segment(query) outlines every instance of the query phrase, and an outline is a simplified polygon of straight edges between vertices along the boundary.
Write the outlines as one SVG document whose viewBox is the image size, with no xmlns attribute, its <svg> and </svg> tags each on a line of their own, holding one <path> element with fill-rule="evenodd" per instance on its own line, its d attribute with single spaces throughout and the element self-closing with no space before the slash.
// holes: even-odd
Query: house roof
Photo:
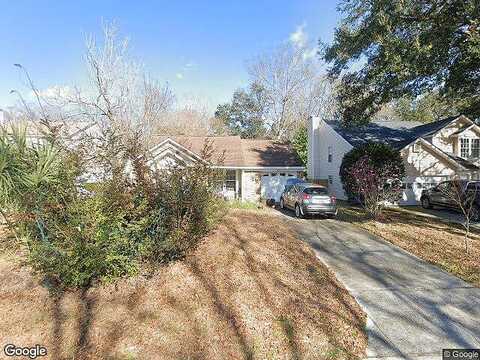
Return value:
<svg viewBox="0 0 480 360">
<path fill-rule="evenodd" d="M 67 139 L 71 139 L 84 133 L 97 132 L 96 123 L 91 121 L 66 121 L 57 120 L 50 122 L 50 125 L 58 130 L 60 135 Z M 1 124 L 5 126 L 8 130 L 10 126 L 17 126 L 25 129 L 27 137 L 33 138 L 38 137 L 43 137 L 47 129 L 46 125 L 39 121 L 25 120 L 15 120 Z"/>
<path fill-rule="evenodd" d="M 405 141 L 412 137 L 414 133 L 413 129 L 421 123 L 417 122 L 399 121 L 384 121 L 372 122 L 364 126 L 350 127 L 344 127 L 340 121 L 325 121 L 348 142 L 353 146 L 359 146 L 369 141 L 380 142 L 393 143 Z"/>
<path fill-rule="evenodd" d="M 244 166 L 258 166 L 281 167 L 287 166 L 290 167 L 301 167 L 303 165 L 296 153 L 289 144 L 271 140 L 249 139 L 242 139 L 241 141 L 244 160 Z"/>
<path fill-rule="evenodd" d="M 425 139 L 437 132 L 459 118 L 462 115 L 445 118 L 431 123 L 423 124 L 418 122 L 396 121 L 382 121 L 372 122 L 364 126 L 352 128 L 343 127 L 341 123 L 337 121 L 327 121 L 328 124 L 341 136 L 354 147 L 359 146 L 369 141 L 382 142 L 387 143 L 400 150 L 411 143 L 420 138 Z M 477 170 L 480 168 L 467 160 L 452 154 L 436 149 L 463 167 L 470 170 Z M 473 124 L 473 122 L 458 130 L 456 133 L 460 133 Z"/>
<path fill-rule="evenodd" d="M 327 121 L 328 124 L 347 141 L 353 146 L 358 146 L 368 141 L 375 141 L 388 143 L 396 147 L 401 147 L 421 137 L 426 137 L 438 131 L 446 126 L 450 123 L 459 118 L 459 116 L 454 116 L 425 124 L 419 122 L 409 121 L 384 121 L 372 122 L 364 126 L 358 126 L 354 128 L 343 127 L 341 122 L 337 121 Z"/>
<path fill-rule="evenodd" d="M 205 143 L 212 147 L 209 161 L 215 164 L 230 167 L 303 167 L 302 163 L 290 145 L 272 140 L 248 139 L 242 139 L 238 136 L 220 136 L 216 137 L 194 136 L 159 136 L 154 140 L 158 144 L 167 139 L 172 140 L 200 157 L 204 157 L 204 151 Z"/>
</svg>

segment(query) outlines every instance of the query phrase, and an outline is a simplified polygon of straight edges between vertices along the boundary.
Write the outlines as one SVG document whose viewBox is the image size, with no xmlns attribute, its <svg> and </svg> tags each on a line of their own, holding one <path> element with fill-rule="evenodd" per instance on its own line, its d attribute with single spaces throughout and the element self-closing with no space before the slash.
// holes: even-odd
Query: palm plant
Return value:
<svg viewBox="0 0 480 360">
<path fill-rule="evenodd" d="M 8 226 L 18 240 L 18 236 L 13 225 L 9 219 L 8 213 L 23 208 L 26 202 L 30 202 L 34 199 L 39 200 L 46 197 L 41 189 L 58 181 L 58 176 L 61 165 L 58 148 L 48 142 L 44 142 L 33 146 L 27 143 L 26 128 L 13 127 L 8 130 L 4 128 L 0 129 L 0 213 L 4 218 Z"/>
<path fill-rule="evenodd" d="M 13 128 L 10 134 L 6 129 L 0 128 L 0 212 L 8 226 L 18 240 L 18 237 L 13 226 L 8 217 L 7 213 L 17 205 L 22 194 L 22 190 L 26 184 L 27 168 L 25 160 L 25 156 L 27 152 L 26 137 L 26 133 L 25 129 Z"/>
</svg>

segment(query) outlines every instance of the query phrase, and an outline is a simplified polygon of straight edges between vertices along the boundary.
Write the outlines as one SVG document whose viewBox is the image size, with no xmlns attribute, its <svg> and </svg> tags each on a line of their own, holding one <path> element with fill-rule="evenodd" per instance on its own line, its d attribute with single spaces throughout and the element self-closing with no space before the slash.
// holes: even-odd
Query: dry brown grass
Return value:
<svg viewBox="0 0 480 360">
<path fill-rule="evenodd" d="M 49 358 L 102 359 L 336 359 L 357 358 L 363 355 L 366 347 L 366 336 L 364 332 L 365 316 L 355 301 L 305 244 L 298 240 L 278 218 L 258 211 L 233 210 L 224 219 L 218 228 L 183 260 L 162 268 L 151 278 L 140 277 L 121 281 L 116 285 L 54 296 L 31 275 L 29 269 L 16 264 L 13 257 L 4 255 L 0 258 L 0 336 L 3 344 L 10 342 L 20 345 L 44 344 L 48 348 Z"/>
<path fill-rule="evenodd" d="M 446 222 L 432 218 L 425 217 L 395 209 L 389 209 L 385 211 L 385 218 L 381 221 L 375 221 L 367 218 L 363 210 L 357 207 L 343 206 L 340 210 L 339 219 L 353 223 L 370 232 L 383 238 L 388 241 L 445 270 L 469 282 L 480 288 L 480 233 L 476 230 L 472 231 L 470 243 L 470 252 L 467 256 L 464 247 L 464 231 L 461 225 Z"/>
</svg>

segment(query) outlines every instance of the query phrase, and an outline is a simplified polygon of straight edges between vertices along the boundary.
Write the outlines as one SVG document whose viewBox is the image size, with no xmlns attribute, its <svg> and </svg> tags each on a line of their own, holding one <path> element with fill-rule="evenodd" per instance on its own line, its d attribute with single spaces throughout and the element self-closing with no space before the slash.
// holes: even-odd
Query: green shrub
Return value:
<svg viewBox="0 0 480 360">
<path fill-rule="evenodd" d="M 76 288 L 87 287 L 100 281 L 110 281 L 135 274 L 139 269 L 141 263 L 147 260 L 154 263 L 162 263 L 179 258 L 212 228 L 221 213 L 222 202 L 217 195 L 217 185 L 223 174 L 212 169 L 203 161 L 188 167 L 184 164 L 161 171 L 151 171 L 139 146 L 121 143 L 115 135 L 110 133 L 93 158 L 93 163 L 101 177 L 97 183 L 83 184 L 80 179 L 85 178 L 86 168 L 92 168 L 92 163 L 85 163 L 81 148 L 73 151 L 56 143 L 45 141 L 42 145 L 28 146 L 23 135 L 16 137 L 4 132 L 0 138 L 0 147 L 6 151 L 0 155 L 0 199 L 1 207 L 17 213 L 11 226 L 23 240 L 28 250 L 28 260 L 34 270 L 46 276 L 52 283 L 61 288 Z"/>
<path fill-rule="evenodd" d="M 182 257 L 188 249 L 196 244 L 198 240 L 207 234 L 223 212 L 224 201 L 219 198 L 217 184 L 223 174 L 201 163 L 188 166 L 176 166 L 156 174 L 155 193 L 151 206 L 149 233 L 151 237 L 150 259 L 155 261 L 164 262 Z"/>
<path fill-rule="evenodd" d="M 350 199 L 355 199 L 361 203 L 369 214 L 376 218 L 380 214 L 385 204 L 398 201 L 402 191 L 401 184 L 405 174 L 405 167 L 399 151 L 395 150 L 391 146 L 381 143 L 369 142 L 361 146 L 353 149 L 346 154 L 343 159 L 340 170 L 340 175 L 345 191 Z"/>
</svg>

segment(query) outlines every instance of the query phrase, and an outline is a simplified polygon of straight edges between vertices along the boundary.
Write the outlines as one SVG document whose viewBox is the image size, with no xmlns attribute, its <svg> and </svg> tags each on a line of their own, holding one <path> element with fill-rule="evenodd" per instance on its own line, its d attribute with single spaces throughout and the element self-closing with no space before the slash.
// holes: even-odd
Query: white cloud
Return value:
<svg viewBox="0 0 480 360">
<path fill-rule="evenodd" d="M 304 23 L 298 26 L 297 26 L 296 30 L 289 35 L 289 41 L 296 46 L 300 48 L 305 46 L 307 43 L 308 39 L 308 35 L 305 31 L 306 25 L 306 23 Z"/>
<path fill-rule="evenodd" d="M 183 79 L 184 77 L 183 73 L 179 73 L 181 72 L 177 73 L 176 74 L 176 78 L 179 79 Z"/>
<path fill-rule="evenodd" d="M 73 95 L 74 92 L 73 89 L 68 86 L 58 85 L 54 85 L 39 91 L 39 96 L 45 98 L 49 99 L 53 99 L 66 98 Z M 31 96 L 33 97 L 35 95 L 32 90 Z"/>
<path fill-rule="evenodd" d="M 305 49 L 305 50 L 303 54 L 303 59 L 306 60 L 314 58 L 317 54 L 317 48 L 315 47 L 311 47 L 313 48 Z"/>
</svg>

